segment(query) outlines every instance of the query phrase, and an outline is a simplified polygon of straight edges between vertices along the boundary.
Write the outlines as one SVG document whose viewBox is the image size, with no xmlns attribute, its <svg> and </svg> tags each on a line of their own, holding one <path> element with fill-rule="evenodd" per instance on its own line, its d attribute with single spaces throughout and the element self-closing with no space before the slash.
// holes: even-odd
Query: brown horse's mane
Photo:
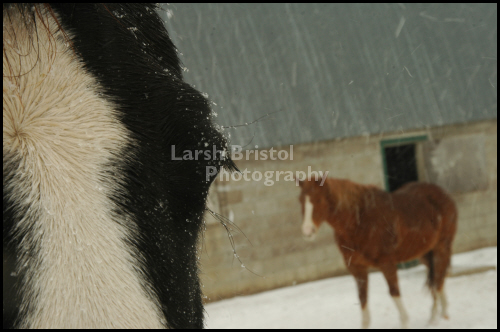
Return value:
<svg viewBox="0 0 500 332">
<path fill-rule="evenodd" d="M 346 179 L 339 179 L 327 178 L 328 188 L 328 192 L 337 204 L 335 211 L 355 210 L 363 206 L 374 204 L 374 198 L 376 194 L 384 193 L 381 189 L 373 185 L 365 185 L 356 183 Z"/>
</svg>

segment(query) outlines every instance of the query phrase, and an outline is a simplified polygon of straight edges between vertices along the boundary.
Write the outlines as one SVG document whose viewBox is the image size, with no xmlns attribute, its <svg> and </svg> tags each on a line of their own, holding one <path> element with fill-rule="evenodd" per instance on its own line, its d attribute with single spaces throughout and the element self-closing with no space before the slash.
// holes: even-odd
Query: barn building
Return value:
<svg viewBox="0 0 500 332">
<path fill-rule="evenodd" d="M 218 179 L 211 188 L 210 201 L 213 210 L 229 218 L 236 226 L 226 223 L 230 233 L 215 219 L 207 218 L 201 261 L 203 289 L 208 301 L 252 293 L 347 273 L 340 254 L 333 241 L 333 230 L 325 225 L 321 228 L 315 242 L 305 242 L 301 235 L 301 213 L 298 198 L 300 191 L 293 181 L 285 181 L 285 172 L 308 171 L 328 171 L 330 177 L 345 178 L 364 184 L 375 184 L 390 191 L 409 181 L 430 181 L 447 189 L 456 201 L 459 212 L 458 230 L 453 249 L 456 253 L 497 244 L 497 15 L 496 4 L 394 4 L 383 5 L 271 4 L 266 5 L 192 4 L 171 4 L 164 7 L 163 17 L 182 56 L 187 81 L 208 94 L 220 125 L 230 128 L 232 143 L 250 152 L 249 158 L 235 161 L 240 171 L 248 170 L 247 179 L 261 171 L 262 179 L 246 181 L 242 178 Z M 264 150 L 269 158 L 272 150 L 289 152 L 285 160 L 255 160 Z M 264 179 L 267 171 L 273 171 L 272 185 Z"/>
</svg>

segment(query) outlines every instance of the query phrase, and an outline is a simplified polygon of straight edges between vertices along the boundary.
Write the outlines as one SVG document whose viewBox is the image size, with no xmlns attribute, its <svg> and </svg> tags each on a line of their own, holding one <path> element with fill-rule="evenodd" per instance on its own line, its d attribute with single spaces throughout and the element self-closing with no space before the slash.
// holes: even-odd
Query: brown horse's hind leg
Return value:
<svg viewBox="0 0 500 332">
<path fill-rule="evenodd" d="M 441 315 L 443 318 L 448 319 L 449 319 L 449 316 L 447 310 L 448 304 L 444 289 L 444 284 L 443 286 L 439 292 L 438 291 L 438 295 L 440 300 L 442 310 Z"/>
<path fill-rule="evenodd" d="M 430 322 L 431 324 L 436 322 L 438 314 L 438 300 L 441 306 L 441 317 L 448 319 L 447 305 L 447 301 L 446 296 L 444 290 L 444 283 L 450 263 L 451 259 L 451 248 L 448 246 L 443 246 L 443 247 L 433 249 L 433 256 L 434 278 L 433 283 L 430 283 L 432 295 L 434 300 Z"/>
<path fill-rule="evenodd" d="M 400 316 L 401 324 L 402 328 L 408 328 L 408 322 L 409 320 L 408 315 L 401 300 L 400 295 L 398 283 L 397 270 L 397 265 L 388 265 L 380 267 L 383 274 L 388 284 L 390 294 L 392 297 L 399 312 Z"/>
<path fill-rule="evenodd" d="M 437 320 L 438 312 L 438 296 L 436 278 L 436 274 L 435 255 L 434 251 L 430 251 L 423 256 L 420 260 L 426 265 L 428 269 L 427 284 L 431 292 L 432 298 L 433 298 L 433 302 L 431 310 L 431 315 L 428 325 L 432 325 L 436 324 Z"/>
<path fill-rule="evenodd" d="M 444 290 L 444 283 L 449 265 L 451 260 L 451 244 L 441 241 L 439 246 L 435 248 L 430 252 L 424 255 L 421 259 L 428 268 L 428 278 L 427 283 L 433 298 L 433 303 L 431 311 L 431 316 L 429 322 L 430 325 L 437 323 L 438 315 L 438 305 L 441 304 L 441 316 L 446 319 L 448 319 L 448 314 L 447 310 L 448 304 Z"/>
<path fill-rule="evenodd" d="M 356 281 L 362 312 L 362 328 L 365 329 L 369 327 L 370 321 L 370 316 L 369 311 L 367 305 L 367 296 L 368 278 L 368 274 L 367 267 L 361 266 L 351 266 L 347 267 L 351 273 L 354 277 Z"/>
</svg>

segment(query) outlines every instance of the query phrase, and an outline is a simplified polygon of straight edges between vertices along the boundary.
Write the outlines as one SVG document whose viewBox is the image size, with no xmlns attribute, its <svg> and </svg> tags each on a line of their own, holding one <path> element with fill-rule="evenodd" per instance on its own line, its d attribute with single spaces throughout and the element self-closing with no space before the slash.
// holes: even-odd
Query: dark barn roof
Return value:
<svg viewBox="0 0 500 332">
<path fill-rule="evenodd" d="M 268 113 L 280 111 L 253 125 L 232 129 L 232 143 L 246 145 L 254 136 L 251 146 L 265 147 L 410 129 L 488 119 L 497 118 L 497 4 L 468 4 L 191 4 L 165 4 L 162 14 L 187 70 L 185 74 L 187 81 L 208 94 L 218 115 L 216 122 L 225 126 L 250 123 Z"/>
</svg>

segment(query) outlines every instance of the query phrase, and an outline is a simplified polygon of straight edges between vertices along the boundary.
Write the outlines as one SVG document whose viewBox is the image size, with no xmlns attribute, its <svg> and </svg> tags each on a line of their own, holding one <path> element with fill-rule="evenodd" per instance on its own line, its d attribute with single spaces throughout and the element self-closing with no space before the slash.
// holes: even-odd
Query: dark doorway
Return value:
<svg viewBox="0 0 500 332">
<path fill-rule="evenodd" d="M 414 181 L 418 181 L 418 177 L 415 148 L 415 144 L 406 144 L 404 145 L 393 146 L 384 148 L 385 158 L 387 169 L 387 177 L 388 191 L 392 192 L 396 190 L 406 183 Z M 405 262 L 398 264 L 398 267 L 403 269 L 412 267 L 418 265 L 418 260 L 411 261 Z"/>
<path fill-rule="evenodd" d="M 404 145 L 401 145 L 389 147 L 385 147 L 385 156 L 387 168 L 388 191 L 392 192 L 399 188 L 407 182 L 418 181 L 418 178 L 415 149 L 415 144 L 408 144 Z"/>
</svg>

